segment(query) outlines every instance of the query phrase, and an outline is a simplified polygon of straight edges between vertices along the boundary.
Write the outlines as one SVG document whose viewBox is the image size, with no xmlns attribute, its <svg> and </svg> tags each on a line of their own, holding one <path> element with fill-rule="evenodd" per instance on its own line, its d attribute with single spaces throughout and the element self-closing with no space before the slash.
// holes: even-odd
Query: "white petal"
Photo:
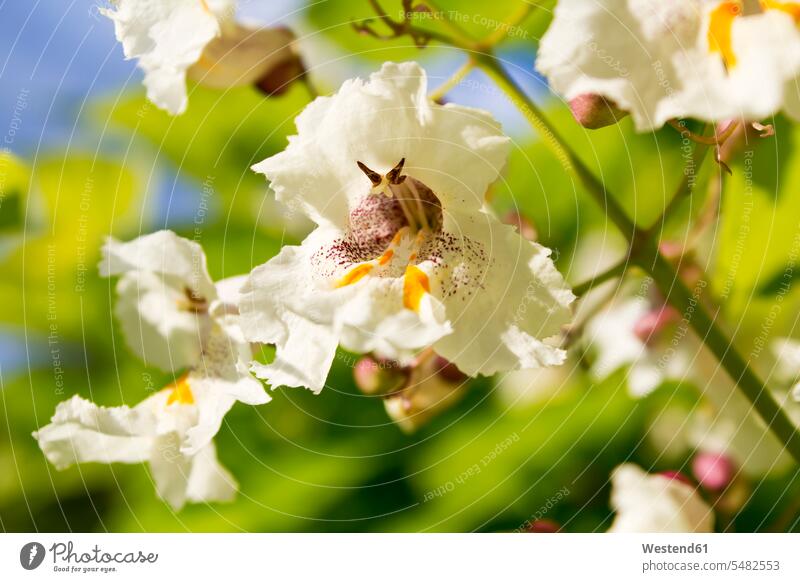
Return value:
<svg viewBox="0 0 800 582">
<path fill-rule="evenodd" d="M 430 345 L 453 330 L 447 318 L 444 305 L 430 293 L 424 296 L 418 313 L 406 308 L 403 303 L 403 279 L 371 277 L 357 283 L 356 292 L 338 312 L 342 328 L 341 345 L 352 352 L 359 353 L 375 352 L 382 357 L 403 361 L 408 359 L 421 349 Z"/>
<path fill-rule="evenodd" d="M 662 369 L 655 363 L 650 362 L 648 358 L 643 358 L 635 363 L 631 368 L 628 375 L 628 382 L 630 394 L 636 398 L 643 398 L 652 392 L 661 385 L 664 380 L 664 375 Z"/>
<path fill-rule="evenodd" d="M 162 275 L 165 282 L 176 287 L 186 287 L 198 296 L 210 301 L 216 298 L 216 290 L 207 270 L 206 258 L 201 246 L 196 242 L 180 237 L 171 231 L 164 230 L 139 237 L 132 241 L 125 243 L 109 238 L 103 248 L 103 258 L 99 266 L 101 276 L 107 277 L 119 275 L 132 271 L 147 271 Z"/>
<path fill-rule="evenodd" d="M 486 112 L 457 106 L 440 106 L 428 100 L 426 73 L 415 63 L 387 63 L 366 82 L 359 79 L 347 81 L 335 96 L 315 99 L 296 120 L 298 135 L 291 138 L 287 150 L 253 166 L 254 170 L 266 175 L 277 198 L 293 208 L 299 208 L 319 224 L 331 224 L 345 229 L 349 210 L 355 207 L 370 190 L 371 184 L 355 164 L 359 160 L 377 172 L 386 173 L 404 157 L 406 172 L 423 182 L 435 192 L 443 204 L 477 209 L 481 206 L 488 185 L 496 179 L 506 160 L 509 144 L 498 123 Z"/>
<path fill-rule="evenodd" d="M 775 376 L 778 381 L 788 383 L 792 382 L 800 378 L 800 341 L 789 338 L 776 338 L 771 344 L 771 350 L 775 357 Z"/>
<path fill-rule="evenodd" d="M 455 364 L 463 372 L 471 376 L 479 374 L 489 375 L 500 371 L 556 365 L 564 361 L 565 353 L 549 342 L 571 318 L 570 303 L 575 299 L 549 257 L 550 250 L 525 240 L 511 228 L 485 213 L 470 215 L 451 212 L 448 218 L 451 225 L 444 227 L 453 233 L 451 244 L 457 250 L 444 255 L 446 274 L 441 276 L 447 287 L 439 290 L 454 332 L 434 343 L 436 351 Z"/>
<path fill-rule="evenodd" d="M 160 437 L 153 448 L 153 453 L 150 459 L 150 468 L 159 496 L 166 501 L 176 510 L 181 509 L 187 501 L 198 502 L 231 501 L 234 497 L 237 490 L 236 482 L 229 472 L 218 463 L 214 442 L 210 443 L 194 455 L 187 455 L 180 452 L 180 434 L 173 432 Z"/>
<path fill-rule="evenodd" d="M 186 438 L 181 450 L 185 454 L 194 454 L 208 444 L 219 431 L 224 417 L 237 400 L 250 405 L 259 405 L 269 402 L 270 398 L 261 383 L 249 374 L 246 363 L 250 358 L 249 344 L 240 344 L 226 334 L 221 327 L 215 325 L 204 342 L 202 360 L 189 374 L 187 378 L 197 412 L 196 422 L 186 432 Z"/>
<path fill-rule="evenodd" d="M 646 396 L 667 380 L 695 381 L 702 376 L 696 373 L 701 347 L 693 335 L 683 328 L 681 341 L 677 341 L 677 336 L 657 331 L 646 345 L 635 333 L 635 324 L 655 309 L 651 301 L 643 296 L 618 298 L 590 320 L 586 328 L 584 336 L 595 357 L 591 372 L 596 380 L 601 381 L 620 368 L 629 365 L 628 382 L 629 391 L 634 398 L 641 398 Z"/>
<path fill-rule="evenodd" d="M 585 336 L 592 348 L 595 358 L 591 371 L 595 379 L 601 380 L 622 367 L 633 363 L 643 357 L 645 350 L 645 345 L 634 333 L 634 326 L 650 309 L 649 303 L 646 299 L 639 297 L 615 301 L 590 320 L 586 327 Z"/>
<path fill-rule="evenodd" d="M 611 477 L 612 483 L 611 506 L 618 513 L 609 531 L 613 533 L 708 533 L 713 532 L 714 513 L 692 486 L 675 479 L 660 475 L 649 475 L 637 466 L 632 464 L 623 464 L 615 469 Z"/>
<path fill-rule="evenodd" d="M 406 357 L 450 331 L 442 310 L 435 305 L 432 297 L 427 319 L 404 307 L 402 301 L 402 280 L 367 276 L 356 284 L 336 289 L 330 280 L 317 276 L 314 265 L 314 255 L 338 236 L 337 231 L 319 228 L 298 247 L 285 247 L 278 256 L 253 271 L 240 301 L 241 323 L 245 337 L 250 341 L 277 345 L 275 360 L 266 366 L 256 364 L 253 369 L 257 376 L 266 380 L 273 385 L 304 386 L 316 392 L 322 389 L 339 343 L 350 349 L 361 352 L 376 350 L 391 356 Z"/>
<path fill-rule="evenodd" d="M 304 386 L 318 393 L 324 385 L 339 341 L 340 330 L 335 327 L 334 315 L 337 308 L 336 295 L 318 287 L 319 283 L 314 280 L 311 264 L 312 254 L 335 235 L 315 230 L 300 246 L 287 246 L 274 258 L 253 270 L 242 292 L 240 303 L 242 332 L 249 341 L 276 345 L 275 361 L 266 366 L 254 363 L 253 370 L 258 377 L 266 380 L 273 386 Z"/>
<path fill-rule="evenodd" d="M 116 37 L 122 43 L 126 58 L 139 58 L 139 67 L 144 71 L 148 97 L 156 105 L 174 114 L 184 112 L 187 103 L 185 81 L 187 69 L 199 59 L 205 46 L 221 33 L 218 18 L 204 0 L 117 0 L 115 10 L 103 10 L 104 14 L 114 21 Z"/>
<path fill-rule="evenodd" d="M 338 342 L 338 335 L 334 333 L 329 325 L 315 323 L 294 312 L 284 311 L 281 316 L 280 325 L 284 326 L 279 335 L 275 335 L 270 343 L 276 343 L 276 354 L 274 360 L 268 365 L 254 363 L 251 368 L 256 376 L 265 380 L 274 387 L 282 386 L 299 387 L 306 387 L 318 394 L 323 388 L 335 355 Z"/>
<path fill-rule="evenodd" d="M 166 501 L 176 510 L 181 509 L 187 500 L 187 488 L 192 465 L 192 457 L 180 453 L 180 435 L 176 432 L 170 432 L 159 437 L 155 442 L 150 459 L 150 469 L 159 496 Z"/>
<path fill-rule="evenodd" d="M 247 275 L 240 275 L 231 277 L 218 281 L 215 285 L 219 302 L 231 306 L 237 307 L 240 299 L 241 290 L 247 280 Z"/>
<path fill-rule="evenodd" d="M 76 463 L 89 462 L 110 463 L 114 462 L 139 463 L 149 458 L 155 435 L 156 420 L 145 402 L 132 409 L 126 406 L 110 408 L 100 407 L 76 395 L 70 399 L 59 404 L 51 422 L 33 435 L 49 461 L 60 470 Z"/>
<path fill-rule="evenodd" d="M 188 500 L 194 502 L 225 502 L 232 501 L 237 493 L 238 485 L 230 472 L 221 465 L 217 458 L 215 445 L 212 441 L 192 458 L 192 465 L 186 492 Z"/>
<path fill-rule="evenodd" d="M 738 62 L 726 71 L 721 55 L 709 49 L 708 38 L 710 11 L 720 3 L 697 0 L 674 0 L 668 3 L 655 0 L 562 0 L 556 7 L 554 20 L 542 41 L 536 66 L 548 79 L 553 89 L 568 101 L 584 93 L 600 94 L 631 113 L 638 129 L 645 131 L 659 127 L 671 118 L 692 117 L 713 121 L 735 118 L 759 119 L 781 110 L 790 81 L 800 74 L 800 35 L 790 15 L 777 11 L 735 18 L 732 29 L 732 46 Z"/>
<path fill-rule="evenodd" d="M 210 324 L 207 315 L 185 310 L 180 305 L 187 300 L 183 292 L 167 284 L 161 276 L 148 272 L 133 272 L 123 275 L 117 286 L 118 297 L 114 312 L 120 323 L 128 346 L 148 365 L 155 366 L 163 370 L 175 372 L 198 363 L 200 356 L 202 338 Z"/>
</svg>

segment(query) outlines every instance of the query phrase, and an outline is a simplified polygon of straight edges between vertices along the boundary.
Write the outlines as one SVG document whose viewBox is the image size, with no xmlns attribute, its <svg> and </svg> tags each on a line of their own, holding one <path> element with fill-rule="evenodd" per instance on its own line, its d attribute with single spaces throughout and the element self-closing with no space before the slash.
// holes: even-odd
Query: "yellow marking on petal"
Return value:
<svg viewBox="0 0 800 582">
<path fill-rule="evenodd" d="M 336 283 L 335 287 L 338 288 L 344 287 L 355 283 L 370 273 L 373 269 L 373 265 L 369 263 L 364 263 L 355 267 L 348 272 Z"/>
<path fill-rule="evenodd" d="M 167 389 L 171 389 L 171 392 L 167 400 L 167 406 L 175 403 L 184 404 L 194 404 L 194 398 L 188 380 L 188 372 L 175 381 L 167 386 Z"/>
<path fill-rule="evenodd" d="M 406 233 L 410 227 L 404 226 L 397 231 L 394 236 L 389 246 L 397 246 L 402 238 Z"/>
<path fill-rule="evenodd" d="M 790 15 L 794 19 L 796 24 L 800 24 L 800 2 L 785 2 L 777 0 L 761 0 L 761 5 L 764 10 L 777 10 L 782 11 Z"/>
<path fill-rule="evenodd" d="M 378 262 L 380 266 L 387 264 L 392 258 L 394 254 L 394 250 L 391 248 L 389 248 L 379 257 Z"/>
<path fill-rule="evenodd" d="M 742 13 L 742 7 L 739 2 L 731 1 L 726 1 L 720 3 L 711 13 L 708 35 L 709 51 L 720 53 L 727 69 L 733 68 L 737 62 L 737 58 L 733 50 L 732 41 L 732 29 L 734 20 Z"/>
<path fill-rule="evenodd" d="M 413 265 L 408 265 L 404 274 L 403 291 L 403 303 L 405 307 L 418 313 L 422 298 L 426 293 L 430 293 L 430 285 L 428 277 L 421 269 Z"/>
<path fill-rule="evenodd" d="M 413 262 L 417 259 L 418 255 L 418 251 L 427 232 L 427 231 L 423 229 L 418 232 L 415 238 L 413 245 L 414 251 L 410 254 L 409 258 L 409 262 Z"/>
<path fill-rule="evenodd" d="M 200 0 L 201 7 L 202 7 L 204 11 L 210 14 L 212 12 L 211 11 L 206 1 L 207 0 Z"/>
</svg>

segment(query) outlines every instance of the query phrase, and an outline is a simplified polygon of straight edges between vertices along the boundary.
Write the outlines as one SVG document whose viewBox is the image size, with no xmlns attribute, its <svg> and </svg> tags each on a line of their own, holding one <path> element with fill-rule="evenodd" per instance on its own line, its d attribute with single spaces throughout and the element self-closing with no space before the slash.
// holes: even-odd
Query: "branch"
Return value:
<svg viewBox="0 0 800 582">
<path fill-rule="evenodd" d="M 650 236 L 638 228 L 615 199 L 580 160 L 543 116 L 535 104 L 495 60 L 487 55 L 478 58 L 478 63 L 509 95 L 534 128 L 539 131 L 559 158 L 568 161 L 571 168 L 596 202 L 605 209 L 606 214 L 630 242 L 632 251 L 631 258 L 641 267 L 651 274 L 670 304 L 682 312 L 693 306 L 693 315 L 689 324 L 718 359 L 727 373 L 750 402 L 760 416 L 784 445 L 787 451 L 800 463 L 800 433 L 766 387 L 737 352 L 730 341 L 706 312 L 704 308 L 695 301 L 672 267 L 660 253 L 656 244 Z"/>
</svg>

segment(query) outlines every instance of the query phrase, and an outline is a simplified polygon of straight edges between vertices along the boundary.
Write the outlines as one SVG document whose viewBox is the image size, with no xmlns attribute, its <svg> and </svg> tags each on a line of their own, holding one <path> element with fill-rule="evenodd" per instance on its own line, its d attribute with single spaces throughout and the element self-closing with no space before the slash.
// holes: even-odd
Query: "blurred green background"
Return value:
<svg viewBox="0 0 800 582">
<path fill-rule="evenodd" d="M 46 463 L 30 433 L 47 422 L 57 403 L 75 393 L 105 405 L 133 404 L 172 378 L 146 367 L 127 350 L 111 313 L 114 282 L 98 278 L 96 267 L 103 238 L 111 233 L 125 240 L 166 226 L 204 245 L 213 279 L 245 273 L 277 253 L 282 244 L 300 242 L 309 224 L 277 207 L 262 178 L 249 171 L 249 165 L 281 150 L 294 129 L 293 118 L 309 101 L 307 89 L 296 85 L 282 97 L 268 98 L 249 88 L 220 92 L 191 86 L 189 111 L 173 119 L 145 101 L 139 75 L 114 40 L 112 23 L 97 15 L 97 3 L 47 0 L 35 4 L 6 2 L 0 7 L 1 109 L 8 121 L 0 169 L 0 527 L 6 531 L 499 531 L 517 529 L 561 492 L 563 497 L 544 514 L 570 531 L 604 531 L 610 523 L 608 475 L 619 462 L 634 461 L 651 470 L 686 470 L 691 451 L 665 455 L 644 439 L 651 421 L 677 400 L 693 406 L 697 392 L 690 386 L 666 385 L 642 401 L 628 397 L 623 370 L 600 383 L 591 381 L 577 356 L 551 378 L 478 379 L 464 400 L 410 437 L 390 423 L 379 400 L 360 395 L 353 383 L 347 355 L 337 359 L 328 387 L 319 397 L 302 390 L 279 389 L 267 407 L 234 407 L 216 440 L 221 461 L 240 481 L 240 493 L 234 503 L 188 506 L 177 514 L 157 498 L 145 466 L 83 465 L 59 473 Z M 701 259 L 718 293 L 733 275 L 732 290 L 721 311 L 744 350 L 769 311 L 791 252 L 800 214 L 800 130 L 776 118 L 777 136 L 755 144 L 753 190 L 745 189 L 742 164 L 732 161 L 733 177 L 724 181 L 721 218 L 710 227 Z M 516 210 L 536 225 L 540 242 L 556 250 L 558 266 L 573 284 L 586 277 L 573 257 L 589 233 L 616 240 L 613 228 L 489 79 L 474 71 L 447 99 L 492 110 L 515 141 L 508 167 L 490 195 L 499 215 Z M 580 128 L 533 70 L 537 41 L 548 22 L 549 10 L 543 10 L 501 46 L 498 55 L 641 225 L 652 222 L 683 176 L 682 141 L 673 129 L 637 136 L 630 121 L 591 133 Z M 283 23 L 296 29 L 311 78 L 323 94 L 334 91 L 344 79 L 369 73 L 386 60 L 419 60 L 430 73 L 432 87 L 442 82 L 465 61 L 455 49 L 434 45 L 419 51 L 405 39 L 386 42 L 355 34 L 349 22 L 371 15 L 367 1 L 276 2 L 242 2 L 241 12 L 266 24 Z M 800 486 L 796 469 L 747 484 L 749 501 L 720 519 L 719 526 L 742 532 L 792 527 Z M 464 23 L 479 37 L 514 11 L 517 1 L 447 1 L 441 7 L 474 16 Z M 792 285 L 770 336 L 792 335 L 800 296 Z M 701 214 L 709 180 L 719 169 L 707 162 L 696 192 L 678 218 Z M 509 436 L 515 441 L 475 476 L 461 476 Z M 686 219 L 673 221 L 667 234 L 679 240 L 686 237 Z M 401 3 L 385 0 L 386 11 L 397 15 Z"/>
</svg>

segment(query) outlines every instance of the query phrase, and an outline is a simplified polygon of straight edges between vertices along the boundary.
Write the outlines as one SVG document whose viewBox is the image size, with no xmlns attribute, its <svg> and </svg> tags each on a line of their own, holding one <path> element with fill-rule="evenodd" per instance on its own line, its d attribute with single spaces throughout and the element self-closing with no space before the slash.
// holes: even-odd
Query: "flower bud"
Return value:
<svg viewBox="0 0 800 582">
<path fill-rule="evenodd" d="M 536 228 L 532 221 L 517 211 L 509 211 L 503 218 L 504 223 L 515 227 L 520 235 L 527 240 L 536 242 L 538 235 Z"/>
<path fill-rule="evenodd" d="M 203 51 L 202 58 L 188 69 L 187 77 L 207 87 L 222 89 L 250 85 L 255 86 L 269 95 L 276 95 L 286 90 L 292 80 L 300 77 L 304 71 L 302 62 L 294 47 L 295 36 L 289 29 L 281 27 L 271 28 L 253 28 L 233 23 L 227 26 L 223 34 L 209 43 Z"/>
<path fill-rule="evenodd" d="M 585 93 L 574 98 L 568 103 L 574 117 L 579 124 L 588 129 L 597 129 L 611 125 L 616 123 L 629 114 L 621 110 L 612 102 L 597 94 Z"/>
<path fill-rule="evenodd" d="M 671 261 L 678 259 L 685 253 L 685 242 L 674 240 L 664 240 L 659 243 L 659 250 L 665 258 Z"/>
<path fill-rule="evenodd" d="M 408 380 L 408 373 L 400 364 L 392 360 L 376 359 L 369 356 L 364 356 L 358 360 L 354 368 L 354 377 L 356 385 L 363 393 L 368 395 L 389 394 L 402 389 Z"/>
<path fill-rule="evenodd" d="M 410 376 L 404 388 L 390 395 L 383 401 L 388 415 L 405 433 L 410 434 L 429 422 L 433 418 L 459 401 L 466 391 L 466 376 L 447 360 L 432 353 L 422 356 L 410 369 Z"/>
<path fill-rule="evenodd" d="M 257 89 L 268 96 L 278 96 L 286 92 L 293 82 L 301 79 L 306 74 L 304 66 L 299 56 L 291 59 L 287 60 L 276 66 L 260 78 L 255 84 Z"/>
<path fill-rule="evenodd" d="M 433 363 L 433 367 L 437 374 L 444 380 L 452 383 L 459 384 L 464 382 L 467 380 L 468 376 L 461 372 L 456 365 L 450 362 L 446 359 L 440 356 L 436 355 Z"/>
<path fill-rule="evenodd" d="M 700 452 L 694 458 L 692 462 L 692 471 L 695 477 L 702 487 L 713 492 L 719 492 L 727 488 L 735 476 L 736 472 L 735 466 L 731 459 L 726 455 L 720 453 Z"/>
<path fill-rule="evenodd" d="M 678 471 L 673 470 L 663 471 L 657 474 L 671 480 L 675 480 L 695 488 L 695 485 L 687 476 L 682 473 Z"/>
<path fill-rule="evenodd" d="M 654 308 L 642 316 L 634 325 L 633 331 L 639 340 L 646 344 L 650 343 L 656 339 L 661 331 L 670 324 L 681 319 L 679 312 L 669 305 L 662 305 Z"/>
</svg>

